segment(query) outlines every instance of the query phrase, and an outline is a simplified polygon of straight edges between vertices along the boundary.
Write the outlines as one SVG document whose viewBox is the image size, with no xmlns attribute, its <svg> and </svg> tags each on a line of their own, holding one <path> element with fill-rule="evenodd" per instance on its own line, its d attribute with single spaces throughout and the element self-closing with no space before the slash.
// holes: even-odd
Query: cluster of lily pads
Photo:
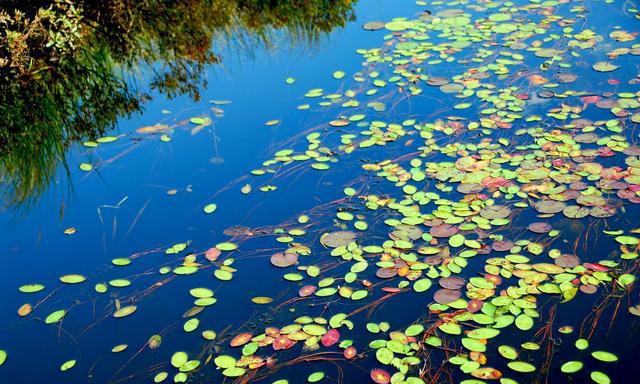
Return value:
<svg viewBox="0 0 640 384">
<path fill-rule="evenodd" d="M 319 349 L 348 362 L 366 359 L 373 383 L 415 384 L 440 381 L 443 368 L 464 384 L 477 384 L 496 379 L 505 384 L 533 381 L 532 376 L 548 371 L 572 376 L 589 367 L 588 358 L 540 364 L 540 356 L 552 354 L 554 339 L 574 333 L 574 326 L 556 327 L 545 319 L 545 307 L 562 312 L 564 303 L 593 294 L 624 296 L 635 288 L 640 229 L 623 221 L 627 206 L 640 203 L 640 149 L 635 129 L 640 120 L 640 92 L 608 92 L 581 82 L 575 60 L 589 61 L 592 79 L 599 85 L 638 84 L 639 78 L 619 79 L 610 75 L 620 68 L 615 60 L 640 54 L 635 32 L 607 25 L 608 31 L 594 31 L 579 21 L 588 15 L 585 6 L 553 0 L 523 2 L 416 2 L 431 9 L 415 19 L 403 18 L 364 24 L 366 31 L 379 31 L 385 42 L 381 47 L 357 50 L 363 59 L 363 69 L 350 77 L 340 69 L 330 76 L 350 88 L 345 91 L 308 90 L 299 111 L 339 110 L 321 129 L 306 131 L 288 148 L 281 149 L 250 174 L 251 179 L 239 188 L 243 195 L 257 191 L 280 193 L 276 185 L 280 177 L 307 170 L 330 173 L 341 162 L 361 160 L 362 179 L 344 188 L 343 196 L 328 206 L 333 215 L 326 220 L 327 204 L 259 234 L 273 237 L 280 250 L 269 255 L 271 267 L 282 269 L 282 285 L 293 287 L 296 294 L 287 298 L 255 297 L 251 301 L 266 308 L 287 309 L 274 324 L 250 330 L 240 329 L 205 359 L 193 358 L 194 352 L 166 351 L 167 368 L 153 373 L 154 382 L 186 382 L 211 364 L 224 376 L 243 382 L 263 379 L 296 360 L 291 351 L 311 358 Z M 212 247 L 182 241 L 163 250 L 174 262 L 158 271 L 172 278 L 213 270 L 212 277 L 228 285 L 239 270 L 232 266 L 250 249 L 251 239 L 258 233 L 249 228 L 235 227 L 226 232 L 231 238 Z M 374 309 L 385 300 L 410 300 L 429 298 L 422 316 L 411 323 L 392 328 L 390 322 L 355 322 L 361 311 Z M 201 328 L 197 315 L 218 301 L 211 289 L 198 286 L 189 290 L 195 305 L 184 314 L 183 332 L 192 333 Z M 610 254 L 593 254 L 577 246 L 593 228 L 614 251 Z M 119 278 L 94 284 L 98 294 L 129 287 L 130 280 Z M 115 298 L 111 314 L 116 319 L 134 315 L 141 303 L 123 305 Z M 393 121 L 390 111 L 417 100 L 422 111 Z M 139 130 L 139 134 L 160 134 L 163 141 L 169 141 L 169 126 L 161 124 Z M 60 324 L 69 311 L 57 308 L 44 317 L 45 324 Z M 589 355 L 600 362 L 615 363 L 619 357 L 610 351 L 596 350 Z M 589 378 L 599 384 L 612 382 L 606 372 L 590 369 Z M 589 333 L 581 329 L 575 347 L 579 352 L 589 348 Z M 200 331 L 203 343 L 217 343 L 221 337 L 212 329 Z M 81 284 L 87 278 L 73 274 L 60 277 L 62 284 Z M 29 295 L 46 289 L 39 283 L 20 286 L 20 291 Z M 211 125 L 210 117 L 194 117 L 187 122 L 197 128 Z M 591 50 L 607 40 L 606 60 L 594 56 Z M 225 208 L 222 200 L 202 207 L 206 215 Z M 574 231 L 561 221 L 590 224 L 586 231 Z M 327 377 L 323 370 L 309 374 L 307 382 L 320 382 Z M 20 316 L 33 316 L 35 308 L 26 303 L 17 311 Z M 161 335 L 153 335 L 146 346 L 153 349 L 160 347 Z M 117 258 L 112 263 L 122 268 L 131 264 L 130 258 Z M 365 330 L 375 338 L 367 342 L 356 338 Z M 76 359 L 61 364 L 62 372 L 74 368 Z M 639 316 L 638 303 L 628 306 L 629 314 Z M 125 352 L 127 345 L 117 345 L 112 352 Z M 527 339 L 516 345 L 518 331 Z M 287 123 L 274 118 L 267 126 Z M 295 86 L 295 78 L 287 78 L 286 86 Z M 0 350 L 0 366 L 8 355 Z M 91 172 L 93 165 L 87 164 L 80 169 Z M 301 303 L 320 304 L 301 309 Z"/>
</svg>

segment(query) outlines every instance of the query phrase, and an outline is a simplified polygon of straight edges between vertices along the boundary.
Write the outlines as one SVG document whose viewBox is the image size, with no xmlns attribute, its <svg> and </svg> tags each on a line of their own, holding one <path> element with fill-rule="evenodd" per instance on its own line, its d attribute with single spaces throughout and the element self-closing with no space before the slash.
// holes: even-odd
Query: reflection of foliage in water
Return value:
<svg viewBox="0 0 640 384">
<path fill-rule="evenodd" d="M 353 17 L 350 1 L 285 1 L 219 0 L 146 1 L 113 0 L 96 2 L 80 1 L 22 1 L 10 0 L 0 15 L 0 25 L 4 31 L 0 40 L 0 111 L 3 122 L 0 138 L 3 168 L 0 179 L 12 185 L 11 201 L 19 203 L 40 192 L 48 185 L 69 144 L 81 138 L 95 138 L 114 125 L 117 119 L 139 109 L 146 96 L 135 92 L 123 72 L 140 64 L 152 65 L 154 72 L 151 87 L 171 97 L 186 93 L 198 100 L 198 90 L 205 82 L 202 76 L 205 66 L 220 61 L 211 46 L 218 40 L 237 41 L 241 48 L 257 43 L 269 43 L 275 29 L 285 29 L 294 41 L 303 40 L 312 41 Z"/>
</svg>

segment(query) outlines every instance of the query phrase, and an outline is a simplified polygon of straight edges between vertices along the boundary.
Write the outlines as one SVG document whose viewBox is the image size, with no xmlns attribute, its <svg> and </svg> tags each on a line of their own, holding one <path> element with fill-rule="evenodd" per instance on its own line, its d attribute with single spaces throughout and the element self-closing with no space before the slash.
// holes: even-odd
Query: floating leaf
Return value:
<svg viewBox="0 0 640 384">
<path fill-rule="evenodd" d="M 523 373 L 527 373 L 534 372 L 537 368 L 532 364 L 520 361 L 512 361 L 507 364 L 508 367 L 513 370 L 519 372 Z"/>
<path fill-rule="evenodd" d="M 571 361 L 564 363 L 561 367 L 561 372 L 569 374 L 574 373 L 580 371 L 583 367 L 583 363 L 579 361 Z"/>
<path fill-rule="evenodd" d="M 64 372 L 71 369 L 76 365 L 77 361 L 75 360 L 69 360 L 62 364 L 60 368 L 60 371 Z"/>
<path fill-rule="evenodd" d="M 66 310 L 57 310 L 49 315 L 45 318 L 45 322 L 46 324 L 50 324 L 58 322 L 62 320 L 66 314 Z"/>
<path fill-rule="evenodd" d="M 204 213 L 209 214 L 210 214 L 216 211 L 217 209 L 217 204 L 211 203 L 206 205 L 205 205 L 203 209 Z"/>
<path fill-rule="evenodd" d="M 595 351 L 590 354 L 596 359 L 605 362 L 614 362 L 618 360 L 618 357 L 612 353 L 604 351 Z"/>
<path fill-rule="evenodd" d="M 196 298 L 209 298 L 213 296 L 214 295 L 213 291 L 207 288 L 194 288 L 189 291 L 190 295 Z"/>
<path fill-rule="evenodd" d="M 121 344 L 114 346 L 111 351 L 114 353 L 118 353 L 123 351 L 127 349 L 128 347 L 128 345 L 126 344 Z"/>
<path fill-rule="evenodd" d="M 291 252 L 286 252 L 282 253 L 280 252 L 271 256 L 270 260 L 272 265 L 282 268 L 288 267 L 294 265 L 298 262 L 298 254 Z"/>
<path fill-rule="evenodd" d="M 222 243 L 216 244 L 216 248 L 222 251 L 232 251 L 238 248 L 238 247 L 236 244 L 228 242 L 226 242 Z"/>
<path fill-rule="evenodd" d="M 178 368 L 184 364 L 188 361 L 188 357 L 187 353 L 180 351 L 179 352 L 175 352 L 172 356 L 170 361 L 172 366 L 176 368 Z"/>
<path fill-rule="evenodd" d="M 76 274 L 72 274 L 68 275 L 65 275 L 60 277 L 60 281 L 67 284 L 75 284 L 84 282 L 86 279 L 84 276 Z"/>
<path fill-rule="evenodd" d="M 19 291 L 25 293 L 35 293 L 41 291 L 45 289 L 45 286 L 40 284 L 27 284 L 29 285 L 24 285 L 20 287 L 19 286 Z"/>
<path fill-rule="evenodd" d="M 226 369 L 221 373 L 225 376 L 228 377 L 238 377 L 244 375 L 246 371 L 244 368 L 235 367 L 231 367 Z"/>
<path fill-rule="evenodd" d="M 168 373 L 166 372 L 160 372 L 154 376 L 154 383 L 159 383 L 164 381 L 168 377 Z"/>
<path fill-rule="evenodd" d="M 230 272 L 226 270 L 219 269 L 214 271 L 214 276 L 218 279 L 224 281 L 228 281 L 232 279 L 233 278 L 233 274 Z"/>
<path fill-rule="evenodd" d="M 610 72 L 615 70 L 619 68 L 619 66 L 613 64 L 608 62 L 598 62 L 593 65 L 593 69 L 599 72 Z"/>
<path fill-rule="evenodd" d="M 185 332 L 192 332 L 198 328 L 200 321 L 196 318 L 192 318 L 184 323 L 183 328 Z"/>
<path fill-rule="evenodd" d="M 310 374 L 307 379 L 308 382 L 313 383 L 321 381 L 325 376 L 324 372 L 315 372 L 311 374 Z"/>
<path fill-rule="evenodd" d="M 29 315 L 32 311 L 32 307 L 30 304 L 26 303 L 27 304 L 23 304 L 17 311 L 19 316 L 23 317 Z"/>
<path fill-rule="evenodd" d="M 118 318 L 120 318 L 128 316 L 132 314 L 137 310 L 137 306 L 133 305 L 129 306 L 126 306 L 121 308 L 114 312 L 113 317 Z"/>
<path fill-rule="evenodd" d="M 584 339 L 577 339 L 575 343 L 576 348 L 580 350 L 584 350 L 588 348 L 589 344 L 588 340 Z"/>
<path fill-rule="evenodd" d="M 610 384 L 611 382 L 610 378 L 605 373 L 598 371 L 594 371 L 590 373 L 590 376 L 593 381 L 598 384 Z"/>
<path fill-rule="evenodd" d="M 370 371 L 370 376 L 373 381 L 378 384 L 389 384 L 391 381 L 391 375 L 387 372 L 384 370 L 375 368 Z"/>
<path fill-rule="evenodd" d="M 250 300 L 256 304 L 262 304 L 262 305 L 271 303 L 274 300 L 270 297 L 262 296 L 256 296 L 258 297 L 254 297 Z"/>
<path fill-rule="evenodd" d="M 249 342 L 253 337 L 254 336 L 250 333 L 246 332 L 247 333 L 242 333 L 238 335 L 231 340 L 230 344 L 232 347 L 236 347 L 241 346 Z"/>
</svg>

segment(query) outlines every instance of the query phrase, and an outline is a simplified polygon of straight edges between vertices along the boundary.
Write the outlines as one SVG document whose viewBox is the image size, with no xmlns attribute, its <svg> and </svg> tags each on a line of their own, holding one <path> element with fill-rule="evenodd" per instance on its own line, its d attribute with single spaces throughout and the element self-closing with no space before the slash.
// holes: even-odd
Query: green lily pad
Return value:
<svg viewBox="0 0 640 384">
<path fill-rule="evenodd" d="M 564 363 L 561 367 L 561 371 L 568 374 L 575 373 L 579 371 L 583 368 L 584 364 L 582 362 L 578 361 L 571 361 Z"/>
<path fill-rule="evenodd" d="M 313 383 L 321 381 L 325 376 L 324 372 L 315 372 L 311 374 L 310 374 L 307 379 L 308 382 Z"/>
</svg>

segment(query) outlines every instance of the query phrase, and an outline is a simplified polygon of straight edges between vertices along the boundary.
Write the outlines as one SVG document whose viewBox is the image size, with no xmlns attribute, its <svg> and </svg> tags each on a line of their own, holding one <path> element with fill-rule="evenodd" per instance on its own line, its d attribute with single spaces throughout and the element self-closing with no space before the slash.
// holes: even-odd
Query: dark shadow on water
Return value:
<svg viewBox="0 0 640 384">
<path fill-rule="evenodd" d="M 220 61 L 219 51 L 231 44 L 239 50 L 249 50 L 257 46 L 268 46 L 277 33 L 284 33 L 292 43 L 314 43 L 324 34 L 354 18 L 352 8 L 355 2 L 348 0 L 113 0 L 10 0 L 3 2 L 0 19 L 0 181 L 3 186 L 3 205 L 15 206 L 28 204 L 47 188 L 64 160 L 66 151 L 75 141 L 95 139 L 114 127 L 118 119 L 140 110 L 149 93 L 158 92 L 170 97 L 187 94 L 195 100 L 200 99 L 199 90 L 206 85 L 205 68 Z M 132 83 L 129 74 L 142 66 L 153 71 L 149 84 L 141 86 Z"/>
</svg>

